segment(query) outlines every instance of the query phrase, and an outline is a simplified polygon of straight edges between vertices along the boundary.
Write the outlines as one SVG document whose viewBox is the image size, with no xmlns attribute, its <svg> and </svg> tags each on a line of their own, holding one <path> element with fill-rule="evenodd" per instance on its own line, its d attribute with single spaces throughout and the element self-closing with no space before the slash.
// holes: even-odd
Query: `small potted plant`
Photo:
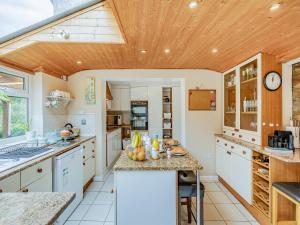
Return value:
<svg viewBox="0 0 300 225">
<path fill-rule="evenodd" d="M 5 103 L 10 101 L 10 100 L 7 94 L 2 90 L 0 90 L 0 101 L 5 102 Z"/>
</svg>

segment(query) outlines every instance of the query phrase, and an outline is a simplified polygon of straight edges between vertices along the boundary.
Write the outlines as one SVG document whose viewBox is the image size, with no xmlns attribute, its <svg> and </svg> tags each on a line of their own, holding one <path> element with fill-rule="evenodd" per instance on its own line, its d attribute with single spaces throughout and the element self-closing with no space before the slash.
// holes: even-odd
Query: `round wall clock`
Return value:
<svg viewBox="0 0 300 225">
<path fill-rule="evenodd" d="M 271 91 L 275 91 L 280 88 L 280 87 L 282 83 L 282 79 L 279 73 L 275 72 L 276 71 L 272 71 L 270 72 L 269 72 L 265 75 L 264 80 L 264 85 L 267 90 Z"/>
</svg>

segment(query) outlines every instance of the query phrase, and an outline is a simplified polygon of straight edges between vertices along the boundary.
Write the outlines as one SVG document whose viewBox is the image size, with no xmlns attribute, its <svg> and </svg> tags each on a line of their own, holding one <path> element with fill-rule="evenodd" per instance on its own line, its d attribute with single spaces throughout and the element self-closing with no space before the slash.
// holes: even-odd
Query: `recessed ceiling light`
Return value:
<svg viewBox="0 0 300 225">
<path fill-rule="evenodd" d="M 198 1 L 196 0 L 192 0 L 189 4 L 189 8 L 193 9 L 197 7 L 198 7 Z"/>
<path fill-rule="evenodd" d="M 75 62 L 79 65 L 83 63 L 80 61 Z"/>
<path fill-rule="evenodd" d="M 272 4 L 272 6 L 270 8 L 271 11 L 274 11 L 280 8 L 280 3 L 276 3 Z"/>
<path fill-rule="evenodd" d="M 167 54 L 171 53 L 170 52 L 170 48 L 169 50 L 168 48 L 163 51 Z"/>
<path fill-rule="evenodd" d="M 142 49 L 141 48 L 140 53 L 145 54 L 147 53 L 147 50 L 146 49 Z"/>
<path fill-rule="evenodd" d="M 217 48 L 213 48 L 212 51 L 212 53 L 217 53 L 218 51 L 218 49 Z"/>
</svg>

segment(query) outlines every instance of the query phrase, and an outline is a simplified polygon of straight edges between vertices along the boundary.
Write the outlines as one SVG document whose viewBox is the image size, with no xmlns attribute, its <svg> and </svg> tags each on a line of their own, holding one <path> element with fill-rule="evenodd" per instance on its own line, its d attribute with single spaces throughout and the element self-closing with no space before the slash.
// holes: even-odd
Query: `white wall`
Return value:
<svg viewBox="0 0 300 225">
<path fill-rule="evenodd" d="M 292 116 L 292 104 L 293 106 L 292 99 L 292 65 L 300 62 L 300 58 L 297 58 L 295 59 L 283 64 L 282 67 L 282 97 L 283 109 L 282 107 L 283 113 L 283 125 L 286 126 L 289 124 L 289 121 Z"/>
<path fill-rule="evenodd" d="M 46 74 L 41 72 L 37 72 L 33 78 L 31 83 L 32 97 L 32 129 L 37 131 L 37 135 L 43 135 L 50 131 L 54 131 L 55 129 L 63 127 L 66 121 L 67 117 L 67 113 L 66 109 L 46 109 L 45 104 L 46 98 L 52 90 L 58 90 L 67 91 L 67 82 L 63 80 Z"/>
<path fill-rule="evenodd" d="M 69 106 L 69 112 L 77 114 L 96 113 L 95 119 L 95 123 L 97 139 L 97 175 L 101 176 L 105 175 L 105 145 L 99 141 L 105 138 L 105 134 L 101 130 L 103 122 L 105 118 L 104 112 L 105 108 L 105 96 L 101 94 L 105 87 L 103 80 L 107 79 L 138 78 L 163 78 L 167 79 L 176 78 L 184 78 L 184 83 L 183 81 L 185 96 L 185 127 L 183 128 L 186 132 L 186 148 L 200 161 L 204 168 L 202 175 L 211 176 L 215 175 L 215 144 L 214 133 L 221 133 L 222 125 L 222 78 L 220 73 L 207 70 L 92 70 L 88 71 L 82 71 L 69 77 L 68 88 L 74 96 L 76 100 Z M 217 111 L 188 111 L 188 90 L 197 86 L 206 89 L 217 89 Z M 96 77 L 96 105 L 86 105 L 84 102 L 85 77 Z"/>
</svg>

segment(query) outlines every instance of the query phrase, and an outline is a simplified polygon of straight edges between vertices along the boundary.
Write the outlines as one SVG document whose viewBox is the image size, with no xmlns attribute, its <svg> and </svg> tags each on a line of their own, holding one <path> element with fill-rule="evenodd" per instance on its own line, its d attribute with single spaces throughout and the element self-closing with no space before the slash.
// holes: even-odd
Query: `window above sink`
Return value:
<svg viewBox="0 0 300 225">
<path fill-rule="evenodd" d="M 29 88 L 28 75 L 24 73 L 3 67 L 0 67 L 0 145 L 3 141 L 8 142 L 7 140 L 16 141 L 22 140 L 18 137 L 23 137 L 28 129 L 29 119 Z"/>
</svg>

